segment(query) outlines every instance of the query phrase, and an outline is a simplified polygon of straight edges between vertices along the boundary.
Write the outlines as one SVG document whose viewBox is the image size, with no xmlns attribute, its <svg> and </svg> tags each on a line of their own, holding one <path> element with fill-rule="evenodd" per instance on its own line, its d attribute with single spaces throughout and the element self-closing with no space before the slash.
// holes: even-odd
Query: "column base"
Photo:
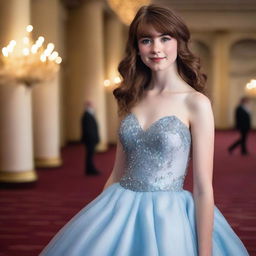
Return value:
<svg viewBox="0 0 256 256">
<path fill-rule="evenodd" d="M 107 143 L 103 142 L 101 143 L 96 146 L 96 150 L 94 151 L 99 152 L 106 152 L 108 148 L 108 147 Z"/>
<path fill-rule="evenodd" d="M 60 167 L 62 164 L 62 159 L 58 157 L 54 158 L 36 158 L 35 161 L 35 166 L 38 168 L 45 168 Z"/>
<path fill-rule="evenodd" d="M 13 172 L 7 171 L 0 171 L 0 184 L 1 182 L 6 183 L 20 183 L 33 182 L 37 181 L 38 177 L 36 171 L 34 170 L 30 170 L 32 171 L 21 171 L 17 172 L 11 171 Z"/>
</svg>

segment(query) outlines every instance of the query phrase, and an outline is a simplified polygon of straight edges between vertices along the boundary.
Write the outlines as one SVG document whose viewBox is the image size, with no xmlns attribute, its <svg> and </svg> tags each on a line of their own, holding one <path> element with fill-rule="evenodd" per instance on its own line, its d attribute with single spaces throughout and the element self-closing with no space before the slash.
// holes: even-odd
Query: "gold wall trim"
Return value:
<svg viewBox="0 0 256 256">
<path fill-rule="evenodd" d="M 35 170 L 32 170 L 28 171 L 18 171 L 20 172 L 14 171 L 0 171 L 0 182 L 15 183 L 32 182 L 36 181 L 38 178 L 37 174 Z"/>
<path fill-rule="evenodd" d="M 40 168 L 53 167 L 58 167 L 62 165 L 62 161 L 61 158 L 57 157 L 55 158 L 36 158 L 35 161 L 35 166 Z"/>
</svg>

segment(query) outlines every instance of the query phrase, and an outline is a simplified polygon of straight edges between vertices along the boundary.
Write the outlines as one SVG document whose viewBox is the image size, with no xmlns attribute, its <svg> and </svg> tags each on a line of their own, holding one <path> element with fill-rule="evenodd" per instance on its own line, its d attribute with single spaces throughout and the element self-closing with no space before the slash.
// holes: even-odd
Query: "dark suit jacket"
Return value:
<svg viewBox="0 0 256 256">
<path fill-rule="evenodd" d="M 245 132 L 249 131 L 251 128 L 251 118 L 249 113 L 240 105 L 236 108 L 235 116 L 236 122 L 236 129 L 241 130 L 239 131 Z"/>
<path fill-rule="evenodd" d="M 82 142 L 88 145 L 89 144 L 95 144 L 99 143 L 99 136 L 97 123 L 95 118 L 92 114 L 87 111 L 85 111 L 82 117 L 81 122 L 81 128 L 82 132 L 81 141 Z"/>
</svg>

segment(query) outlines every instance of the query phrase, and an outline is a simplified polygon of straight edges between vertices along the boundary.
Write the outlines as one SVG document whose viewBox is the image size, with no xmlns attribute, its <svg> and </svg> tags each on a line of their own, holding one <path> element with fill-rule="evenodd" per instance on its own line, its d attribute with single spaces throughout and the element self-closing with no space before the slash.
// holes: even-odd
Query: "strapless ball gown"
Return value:
<svg viewBox="0 0 256 256">
<path fill-rule="evenodd" d="M 134 114 L 130 112 L 121 122 L 118 133 L 121 142 L 126 156 L 126 165 L 123 176 L 119 182 L 111 185 L 85 207 L 66 224 L 55 236 L 39 255 L 44 256 L 198 256 L 198 247 L 195 218 L 195 205 L 191 192 L 183 189 L 184 179 L 186 175 L 190 158 L 191 140 L 191 134 L 189 128 L 176 116 L 166 116 L 153 123 L 147 130 L 143 130 Z M 214 206 L 214 222 L 212 238 L 212 256 L 242 256 L 249 255 L 243 244 L 216 206 Z"/>
</svg>

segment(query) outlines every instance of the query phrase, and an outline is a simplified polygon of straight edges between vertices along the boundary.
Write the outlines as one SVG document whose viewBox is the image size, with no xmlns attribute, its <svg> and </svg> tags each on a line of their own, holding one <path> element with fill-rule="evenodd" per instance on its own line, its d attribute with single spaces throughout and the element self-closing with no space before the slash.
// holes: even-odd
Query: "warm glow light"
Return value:
<svg viewBox="0 0 256 256">
<path fill-rule="evenodd" d="M 39 49 L 42 45 L 45 39 L 43 38 L 45 37 L 40 36 L 37 40 L 35 44 L 36 44 Z"/>
<path fill-rule="evenodd" d="M 46 61 L 46 57 L 43 53 L 40 57 L 40 59 L 43 63 L 44 62 Z"/>
<path fill-rule="evenodd" d="M 29 38 L 28 37 L 24 37 L 23 39 L 23 43 L 26 44 L 30 43 L 29 42 Z"/>
<path fill-rule="evenodd" d="M 245 88 L 246 94 L 247 92 L 250 96 L 255 97 L 256 95 L 256 79 L 251 79 L 250 82 L 247 83 Z"/>
<path fill-rule="evenodd" d="M 114 83 L 117 84 L 121 82 L 121 81 L 120 77 L 115 77 L 114 79 Z"/>
<path fill-rule="evenodd" d="M 28 56 L 30 51 L 29 50 L 28 48 L 24 48 L 22 51 L 23 55 Z"/>
<path fill-rule="evenodd" d="M 8 52 L 7 47 L 3 47 L 5 48 L 2 48 L 2 52 L 5 57 L 9 56 L 8 55 Z"/>
<path fill-rule="evenodd" d="M 38 42 L 39 41 L 43 43 L 45 39 L 43 38 L 45 37 L 41 36 L 38 38 Z"/>
<path fill-rule="evenodd" d="M 250 90 L 251 89 L 252 89 L 256 88 L 256 80 L 252 79 L 249 83 L 246 84 L 246 88 Z"/>
<path fill-rule="evenodd" d="M 49 52 L 52 52 L 54 48 L 54 44 L 53 43 L 49 43 L 47 46 L 47 50 L 49 50 Z"/>
<path fill-rule="evenodd" d="M 54 51 L 51 55 L 54 59 L 58 57 L 58 52 L 56 51 Z"/>
<path fill-rule="evenodd" d="M 255 88 L 256 86 L 256 80 L 253 80 L 252 78 L 251 83 Z"/>
<path fill-rule="evenodd" d="M 27 33 L 28 32 L 32 32 L 33 28 L 33 26 L 32 25 L 28 25 L 26 28 Z"/>
<path fill-rule="evenodd" d="M 49 60 L 53 61 L 54 60 L 58 57 L 58 52 L 54 51 L 49 57 Z"/>
<path fill-rule="evenodd" d="M 55 60 L 56 63 L 59 64 L 62 62 L 62 59 L 59 55 Z"/>
<path fill-rule="evenodd" d="M 41 47 L 43 43 L 42 42 L 37 40 L 36 43 L 35 43 L 38 48 L 40 48 Z"/>
<path fill-rule="evenodd" d="M 104 86 L 106 86 L 106 87 L 110 86 L 111 83 L 110 80 L 106 79 L 108 80 L 104 80 Z"/>
<path fill-rule="evenodd" d="M 13 47 L 17 44 L 15 40 L 11 40 L 9 44 L 10 45 Z"/>
<path fill-rule="evenodd" d="M 48 57 L 49 57 L 51 53 L 47 48 L 44 52 L 44 55 Z"/>
<path fill-rule="evenodd" d="M 252 79 L 249 83 L 246 84 L 246 88 L 251 89 L 252 89 L 256 88 L 256 80 Z"/>
<path fill-rule="evenodd" d="M 248 89 L 252 89 L 253 87 L 251 83 L 247 83 L 246 88 Z"/>
<path fill-rule="evenodd" d="M 44 52 L 44 53 L 48 58 L 50 56 L 54 48 L 54 44 L 53 43 L 49 43 L 47 46 L 47 47 Z"/>
<path fill-rule="evenodd" d="M 32 44 L 31 51 L 34 55 L 37 51 L 38 49 L 38 46 L 34 44 L 33 46 Z"/>
<path fill-rule="evenodd" d="M 6 48 L 7 48 L 8 52 L 12 52 L 13 51 L 13 47 L 15 47 L 9 44 Z"/>
</svg>

